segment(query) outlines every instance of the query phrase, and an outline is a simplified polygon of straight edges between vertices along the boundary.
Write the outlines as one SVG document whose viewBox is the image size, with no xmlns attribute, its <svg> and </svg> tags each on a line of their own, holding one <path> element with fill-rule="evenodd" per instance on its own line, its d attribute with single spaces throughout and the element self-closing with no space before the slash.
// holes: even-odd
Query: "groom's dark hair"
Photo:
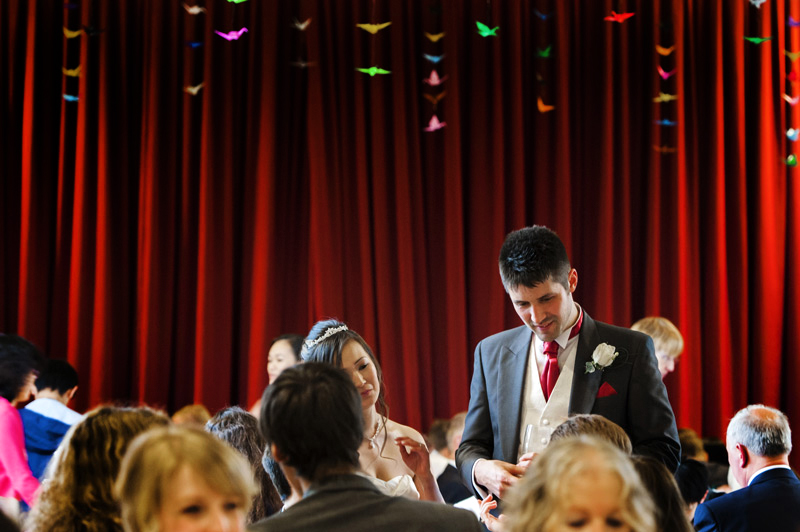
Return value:
<svg viewBox="0 0 800 532">
<path fill-rule="evenodd" d="M 364 437 L 364 424 L 360 396 L 350 377 L 345 371 L 330 364 L 307 362 L 284 370 L 275 381 L 268 386 L 263 395 L 260 422 L 260 428 L 269 445 L 273 443 L 282 456 L 286 457 L 286 464 L 296 469 L 297 474 L 310 481 L 316 481 L 326 476 L 328 470 L 344 466 L 359 467 L 359 457 L 358 450 Z"/>
<path fill-rule="evenodd" d="M 506 290 L 515 289 L 520 285 L 531 288 L 551 278 L 568 289 L 568 277 L 571 267 L 566 249 L 557 234 L 545 226 L 534 225 L 509 233 L 506 238 L 500 251 L 499 264 L 501 279 Z"/>
</svg>

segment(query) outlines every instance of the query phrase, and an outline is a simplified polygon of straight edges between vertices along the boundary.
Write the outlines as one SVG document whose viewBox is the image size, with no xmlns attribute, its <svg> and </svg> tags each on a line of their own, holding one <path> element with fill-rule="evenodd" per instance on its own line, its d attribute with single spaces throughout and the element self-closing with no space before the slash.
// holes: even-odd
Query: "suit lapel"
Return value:
<svg viewBox="0 0 800 532">
<path fill-rule="evenodd" d="M 498 385 L 505 389 L 512 390 L 512 393 L 499 393 L 499 408 L 500 415 L 499 426 L 499 433 L 506 437 L 501 438 L 502 456 L 511 457 L 510 462 L 516 461 L 520 427 L 520 418 L 523 400 L 525 379 L 527 372 L 528 360 L 532 338 L 532 331 L 523 325 L 515 339 L 502 349 L 506 350 L 502 355 Z"/>
<path fill-rule="evenodd" d="M 585 369 L 586 363 L 590 361 L 595 348 L 602 341 L 597 330 L 596 322 L 584 311 L 583 322 L 578 338 L 578 345 L 575 358 L 573 380 L 570 398 L 569 414 L 586 414 L 591 413 L 602 378 L 602 371 L 596 371 L 592 373 L 586 373 Z"/>
</svg>

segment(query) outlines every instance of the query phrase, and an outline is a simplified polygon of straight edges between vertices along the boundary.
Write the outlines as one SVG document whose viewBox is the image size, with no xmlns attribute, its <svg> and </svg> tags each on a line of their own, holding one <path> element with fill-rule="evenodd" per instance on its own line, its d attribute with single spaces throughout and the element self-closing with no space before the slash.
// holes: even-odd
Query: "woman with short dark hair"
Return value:
<svg viewBox="0 0 800 532">
<path fill-rule="evenodd" d="M 27 461 L 22 421 L 17 408 L 17 404 L 26 402 L 35 391 L 35 380 L 44 359 L 38 349 L 32 344 L 19 336 L 0 334 L 0 432 L 3 436 L 3 444 L 0 448 L 0 499 L 5 499 L 2 505 L 14 518 L 19 506 L 15 501 L 23 501 L 32 507 L 40 483 L 32 473 Z"/>
</svg>

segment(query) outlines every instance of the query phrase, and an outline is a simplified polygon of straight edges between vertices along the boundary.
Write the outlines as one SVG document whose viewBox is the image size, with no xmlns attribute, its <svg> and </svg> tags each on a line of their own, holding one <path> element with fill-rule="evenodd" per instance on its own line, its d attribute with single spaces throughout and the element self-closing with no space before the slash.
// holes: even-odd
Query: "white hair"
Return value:
<svg viewBox="0 0 800 532">
<path fill-rule="evenodd" d="M 761 404 L 747 406 L 735 414 L 729 423 L 726 436 L 729 443 L 737 443 L 742 445 L 757 456 L 772 457 L 789 454 L 792 448 L 791 435 L 788 419 L 781 411 Z"/>
</svg>

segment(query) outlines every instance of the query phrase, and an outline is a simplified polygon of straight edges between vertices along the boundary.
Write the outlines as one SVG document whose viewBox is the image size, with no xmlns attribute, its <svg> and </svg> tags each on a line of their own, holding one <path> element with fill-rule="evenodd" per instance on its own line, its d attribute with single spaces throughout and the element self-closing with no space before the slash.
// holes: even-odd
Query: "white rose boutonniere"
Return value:
<svg viewBox="0 0 800 532">
<path fill-rule="evenodd" d="M 592 361 L 586 363 L 585 373 L 592 373 L 610 366 L 619 354 L 616 350 L 614 346 L 604 343 L 600 343 L 595 349 L 592 355 Z"/>
</svg>

